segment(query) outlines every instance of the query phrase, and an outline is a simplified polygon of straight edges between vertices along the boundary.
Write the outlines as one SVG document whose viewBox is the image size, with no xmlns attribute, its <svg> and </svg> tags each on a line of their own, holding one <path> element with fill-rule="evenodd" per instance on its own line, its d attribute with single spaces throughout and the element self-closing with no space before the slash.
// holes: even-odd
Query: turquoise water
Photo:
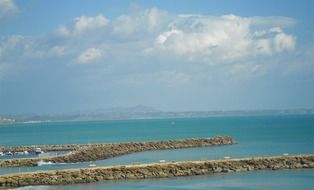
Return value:
<svg viewBox="0 0 314 190">
<path fill-rule="evenodd" d="M 272 141 L 276 143 L 285 143 L 294 142 L 307 143 L 313 141 L 312 135 L 314 131 L 314 115 L 301 115 L 297 116 L 274 116 L 230 117 L 195 118 L 191 119 L 171 119 L 149 120 L 134 120 L 112 121 L 91 121 L 69 122 L 58 122 L 31 124 L 0 125 L 0 145 L 21 145 L 44 144 L 62 144 L 85 143 L 119 142 L 132 141 L 163 140 L 161 139 L 178 139 L 196 137 L 206 137 L 221 134 L 229 135 L 238 140 L 245 142 L 253 142 L 258 143 L 261 141 Z"/>
<path fill-rule="evenodd" d="M 107 142 L 141 141 L 171 139 L 179 139 L 197 137 L 209 137 L 217 135 L 229 135 L 235 139 L 239 144 L 231 146 L 199 148 L 136 153 L 122 156 L 106 160 L 96 161 L 97 166 L 116 165 L 124 164 L 157 162 L 162 159 L 169 161 L 184 160 L 195 160 L 223 158 L 225 156 L 230 156 L 235 158 L 257 156 L 280 155 L 284 153 L 294 154 L 309 153 L 314 153 L 314 115 L 293 115 L 288 116 L 262 116 L 220 117 L 185 119 L 138 120 L 110 121 L 59 122 L 52 123 L 30 124 L 0 125 L 0 145 L 19 145 L 44 144 L 98 143 Z M 39 170 L 49 170 L 71 168 L 88 167 L 89 163 L 77 163 L 73 164 L 47 165 L 38 167 L 4 168 L 0 168 L 0 174 Z M 130 186 L 130 189 L 135 189 L 137 182 L 112 183 L 112 189 L 120 189 Z M 151 187 L 153 189 L 165 183 L 169 183 L 172 189 L 176 189 L 176 181 L 168 180 L 157 181 L 152 184 L 156 183 L 156 187 Z M 194 179 L 191 182 L 207 184 L 207 177 Z M 103 184 L 97 185 L 92 184 L 86 188 L 101 189 Z M 246 178 L 246 174 L 231 174 L 236 178 Z M 144 182 L 139 183 L 145 189 L 150 183 Z M 313 177 L 314 170 L 308 170 L 307 173 Z M 296 175 L 294 170 L 286 175 Z M 270 178 L 271 182 L 278 178 Z M 179 179 L 182 180 L 189 180 L 190 178 Z M 268 178 L 267 171 L 264 177 Z M 196 182 L 199 179 L 204 182 Z M 165 186 L 160 189 L 167 189 Z M 256 174 L 248 174 L 251 176 Z"/>
</svg>

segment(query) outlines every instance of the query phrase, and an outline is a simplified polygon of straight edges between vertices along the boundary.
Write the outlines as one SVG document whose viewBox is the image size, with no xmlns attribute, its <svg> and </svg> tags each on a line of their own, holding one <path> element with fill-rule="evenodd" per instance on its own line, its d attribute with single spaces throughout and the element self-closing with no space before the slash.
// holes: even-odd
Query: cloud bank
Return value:
<svg viewBox="0 0 314 190">
<path fill-rule="evenodd" d="M 7 63 L 13 64 L 38 60 L 53 59 L 67 63 L 79 64 L 108 63 L 115 64 L 114 61 L 125 59 L 124 63 L 136 62 L 142 58 L 159 60 L 161 62 L 170 62 L 175 60 L 185 62 L 213 65 L 222 64 L 239 64 L 239 62 L 247 62 L 265 57 L 270 57 L 285 53 L 293 52 L 296 48 L 296 37 L 284 30 L 295 25 L 295 21 L 291 18 L 279 17 L 242 17 L 234 15 L 226 15 L 218 16 L 174 14 L 155 8 L 151 8 L 141 12 L 120 16 L 111 20 L 101 14 L 94 16 L 81 16 L 74 18 L 68 25 L 61 25 L 54 31 L 42 37 L 10 36 L 1 38 L 0 51 L 1 68 L 8 67 Z M 17 9 L 13 2 L 9 0 L 0 0 L 5 13 Z M 21 56 L 17 59 L 15 55 L 17 52 Z"/>
</svg>

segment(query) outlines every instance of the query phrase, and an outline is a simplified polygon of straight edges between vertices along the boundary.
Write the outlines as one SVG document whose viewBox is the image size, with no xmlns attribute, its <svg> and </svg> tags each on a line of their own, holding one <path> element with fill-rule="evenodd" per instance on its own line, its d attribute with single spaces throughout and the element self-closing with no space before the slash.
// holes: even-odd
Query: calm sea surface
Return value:
<svg viewBox="0 0 314 190">
<path fill-rule="evenodd" d="M 137 120 L 109 121 L 56 122 L 51 123 L 29 124 L 0 125 L 0 145 L 60 144 L 87 143 L 101 143 L 135 141 L 142 141 L 191 138 L 196 137 L 209 137 L 217 135 L 228 135 L 234 138 L 239 144 L 232 146 L 185 149 L 137 153 L 95 162 L 99 166 L 122 164 L 157 162 L 162 159 L 169 161 L 180 160 L 196 160 L 222 158 L 228 156 L 236 158 L 252 156 L 291 154 L 314 153 L 314 115 L 288 115 L 286 116 L 257 116 L 219 117 L 184 119 Z M 116 182 L 54 187 L 44 187 L 50 189 L 174 189 L 279 189 L 313 189 L 314 183 L 314 170 L 302 170 L 267 172 L 260 172 L 233 174 L 227 174 L 197 177 L 188 177 L 172 179 L 141 181 Z M 5 168 L 0 168 L 0 174 L 28 171 L 86 167 L 91 163 L 78 163 L 76 164 L 48 165 L 37 167 Z"/>
</svg>

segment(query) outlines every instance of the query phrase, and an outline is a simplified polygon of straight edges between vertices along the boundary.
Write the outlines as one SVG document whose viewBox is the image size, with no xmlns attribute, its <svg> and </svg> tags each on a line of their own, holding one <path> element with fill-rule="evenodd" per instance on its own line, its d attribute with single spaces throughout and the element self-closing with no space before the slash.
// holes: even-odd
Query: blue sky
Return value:
<svg viewBox="0 0 314 190">
<path fill-rule="evenodd" d="M 149 105 L 164 110 L 182 111 L 187 110 L 220 110 L 314 108 L 314 18 L 313 13 L 314 1 L 307 0 L 297 1 L 287 0 L 265 1 L 244 0 L 196 1 L 108 1 L 56 0 L 52 1 L 32 0 L 0 0 L 0 114 L 29 113 L 61 113 L 70 111 L 122 106 L 131 106 L 139 104 Z"/>
</svg>

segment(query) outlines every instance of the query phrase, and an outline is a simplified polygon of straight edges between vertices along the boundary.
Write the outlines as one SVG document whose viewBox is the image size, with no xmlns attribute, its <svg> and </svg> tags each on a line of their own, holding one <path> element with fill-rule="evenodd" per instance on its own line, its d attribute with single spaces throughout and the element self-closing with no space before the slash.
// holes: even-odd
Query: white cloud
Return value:
<svg viewBox="0 0 314 190">
<path fill-rule="evenodd" d="M 100 14 L 94 17 L 82 16 L 74 18 L 73 25 L 72 25 L 68 27 L 63 25 L 59 27 L 56 31 L 57 35 L 61 36 L 66 37 L 70 35 L 79 35 L 83 33 L 88 31 L 92 31 L 104 28 L 105 27 L 109 24 L 109 20 L 105 17 L 102 15 Z"/>
<path fill-rule="evenodd" d="M 161 34 L 157 37 L 155 41 L 156 43 L 157 44 L 162 45 L 173 35 L 182 35 L 183 33 L 182 31 L 176 30 L 170 30 L 172 31 L 168 31 Z"/>
<path fill-rule="evenodd" d="M 275 17 L 269 26 L 265 24 L 269 22 L 268 17 L 264 23 L 262 22 L 262 18 L 245 18 L 233 15 L 228 15 L 217 17 L 194 15 L 179 15 L 172 21 L 170 30 L 163 32 L 156 37 L 155 44 L 153 48 L 150 47 L 146 52 L 164 53 L 173 55 L 172 53 L 176 54 L 179 56 L 185 56 L 188 60 L 206 62 L 213 64 L 224 62 L 232 62 L 257 56 L 264 55 L 272 55 L 276 53 L 292 50 L 294 49 L 295 39 L 292 35 L 285 34 L 280 26 L 284 26 L 282 17 L 280 20 L 279 26 L 275 26 Z M 262 23 L 262 30 L 256 30 L 254 29 L 258 23 Z"/>
<path fill-rule="evenodd" d="M 272 53 L 272 41 L 269 39 L 260 39 L 256 41 L 255 45 L 257 49 L 260 54 L 271 55 Z"/>
<path fill-rule="evenodd" d="M 75 32 L 79 33 L 84 31 L 89 30 L 97 29 L 101 28 L 105 26 L 109 23 L 108 19 L 101 15 L 100 15 L 93 17 L 89 17 L 83 16 L 75 18 L 75 22 L 74 26 Z"/>
<path fill-rule="evenodd" d="M 279 27 L 274 27 L 270 29 L 269 28 L 269 32 L 278 33 L 282 33 L 283 32 L 281 28 Z"/>
<path fill-rule="evenodd" d="M 120 16 L 111 20 L 100 14 L 95 16 L 80 16 L 75 18 L 67 25 L 61 25 L 52 33 L 38 37 L 25 38 L 12 36 L 0 41 L 0 61 L 13 64 L 18 59 L 29 63 L 31 59 L 48 59 L 53 63 L 54 58 L 58 58 L 58 62 L 68 63 L 74 60 L 78 63 L 83 64 L 97 62 L 104 56 L 104 52 L 112 65 L 126 64 L 144 62 L 159 64 L 195 63 L 200 65 L 205 64 L 213 65 L 226 64 L 235 65 L 243 62 L 248 63 L 254 60 L 262 60 L 282 54 L 288 54 L 296 49 L 296 36 L 285 31 L 287 27 L 293 27 L 295 21 L 289 18 L 281 17 L 242 17 L 234 15 L 211 16 L 207 15 L 179 14 L 174 14 L 154 8 L 134 13 Z M 235 68 L 229 65 L 229 69 L 251 72 L 253 68 L 246 64 Z M 180 78 L 181 74 L 174 74 L 175 78 Z M 238 69 L 247 66 L 251 69 Z M 19 59 L 14 55 L 20 54 Z"/>
<path fill-rule="evenodd" d="M 262 37 L 269 34 L 276 33 L 283 33 L 283 30 L 279 27 L 274 27 L 272 28 L 271 28 L 267 30 L 265 30 L 255 31 L 254 34 L 255 37 Z"/>
<path fill-rule="evenodd" d="M 144 11 L 133 14 L 120 16 L 112 21 L 112 33 L 115 37 L 120 38 L 124 40 L 136 40 L 140 39 L 145 40 L 152 40 L 150 39 L 143 39 L 143 37 L 147 37 L 151 38 L 166 28 L 170 21 L 172 17 L 172 15 L 165 11 L 160 10 L 156 8 L 152 8 Z"/>
<path fill-rule="evenodd" d="M 286 50 L 289 51 L 294 50 L 295 46 L 295 38 L 291 35 L 289 35 L 284 33 L 280 33 L 276 35 L 274 40 L 275 44 L 275 47 L 278 52 L 281 52 Z"/>
<path fill-rule="evenodd" d="M 18 13 L 19 9 L 18 8 L 14 2 L 13 0 L 0 0 L 0 20 L 4 19 L 8 17 L 17 13 Z"/>
<path fill-rule="evenodd" d="M 58 36 L 74 36 L 77 38 L 66 42 L 72 45 L 77 45 L 76 40 L 80 39 L 81 49 L 95 44 L 99 46 L 108 46 L 112 56 L 130 55 L 130 51 L 137 52 L 133 55 L 160 57 L 165 59 L 175 57 L 194 62 L 204 62 L 209 64 L 230 63 L 255 58 L 259 56 L 272 56 L 276 54 L 293 50 L 295 46 L 295 37 L 284 32 L 284 27 L 293 27 L 295 20 L 283 17 L 242 17 L 234 15 L 213 16 L 201 15 L 188 15 L 182 14 L 176 15 L 154 8 L 128 15 L 122 15 L 110 21 L 102 15 L 91 17 L 82 16 L 74 18 L 74 23 L 67 26 L 62 26 L 57 29 Z"/>
<path fill-rule="evenodd" d="M 87 49 L 86 49 L 79 55 L 77 59 L 78 63 L 84 64 L 91 63 L 99 59 L 103 54 L 102 50 L 98 48 L 89 48 Z"/>
</svg>

